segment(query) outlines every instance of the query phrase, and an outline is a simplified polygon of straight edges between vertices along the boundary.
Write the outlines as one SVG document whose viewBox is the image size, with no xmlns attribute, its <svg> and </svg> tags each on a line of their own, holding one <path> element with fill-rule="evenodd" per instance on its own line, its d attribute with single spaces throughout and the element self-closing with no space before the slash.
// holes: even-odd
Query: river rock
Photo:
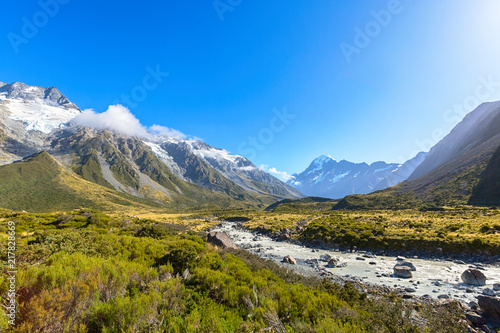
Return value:
<svg viewBox="0 0 500 333">
<path fill-rule="evenodd" d="M 411 268 L 407 266 L 394 266 L 394 274 L 396 277 L 403 278 L 410 278 L 412 277 Z"/>
<path fill-rule="evenodd" d="M 487 323 L 487 320 L 482 316 L 478 314 L 473 312 L 468 312 L 470 313 L 466 313 L 466 319 L 471 323 L 476 326 L 481 326 Z"/>
<path fill-rule="evenodd" d="M 410 268 L 412 272 L 413 271 L 416 271 L 416 268 L 413 263 L 406 261 L 398 261 L 395 266 L 405 266 Z"/>
<path fill-rule="evenodd" d="M 490 296 L 494 296 L 496 295 L 495 291 L 489 288 L 485 288 L 484 290 L 483 288 L 482 294 L 485 295 Z"/>
<path fill-rule="evenodd" d="M 286 263 L 294 265 L 298 264 L 297 263 L 295 259 L 289 255 L 288 255 L 283 258 L 283 262 Z"/>
<path fill-rule="evenodd" d="M 228 234 L 224 232 L 210 232 L 207 237 L 207 242 L 219 247 L 226 248 L 231 248 L 236 249 L 238 248 Z"/>
<path fill-rule="evenodd" d="M 483 286 L 486 284 L 486 278 L 484 274 L 480 271 L 476 269 L 467 269 L 462 273 L 461 278 L 463 282 L 470 285 Z"/>
<path fill-rule="evenodd" d="M 335 258 L 331 258 L 328 262 L 327 266 L 330 268 L 334 268 L 337 267 L 338 264 L 338 260 Z"/>
<path fill-rule="evenodd" d="M 496 320 L 500 319 L 500 300 L 491 296 L 479 295 L 477 298 L 479 307 L 483 310 L 486 315 L 491 318 Z"/>
<path fill-rule="evenodd" d="M 328 254 L 323 254 L 325 255 L 321 255 L 320 258 L 321 261 L 328 262 L 332 257 Z"/>
<path fill-rule="evenodd" d="M 500 291 L 500 283 L 494 283 L 493 286 L 493 290 L 498 291 Z"/>
</svg>

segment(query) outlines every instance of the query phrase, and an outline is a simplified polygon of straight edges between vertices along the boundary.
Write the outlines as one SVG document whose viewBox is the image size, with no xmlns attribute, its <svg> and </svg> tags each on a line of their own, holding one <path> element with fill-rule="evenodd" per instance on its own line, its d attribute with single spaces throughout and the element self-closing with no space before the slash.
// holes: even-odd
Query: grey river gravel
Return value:
<svg viewBox="0 0 500 333">
<path fill-rule="evenodd" d="M 406 289 L 410 293 L 416 296 L 428 295 L 433 298 L 452 298 L 465 302 L 476 301 L 476 295 L 487 293 L 500 296 L 500 292 L 493 291 L 493 284 L 500 281 L 500 267 L 488 265 L 459 263 L 451 261 L 413 258 L 405 258 L 415 265 L 416 271 L 412 272 L 413 277 L 408 279 L 398 278 L 392 275 L 394 266 L 397 262 L 396 257 L 380 256 L 373 256 L 364 252 L 350 253 L 329 250 L 315 249 L 300 245 L 274 240 L 266 236 L 256 235 L 249 231 L 239 228 L 237 223 L 225 222 L 211 230 L 225 232 L 231 236 L 237 246 L 248 250 L 264 258 L 280 261 L 288 254 L 297 260 L 297 266 L 310 267 L 315 266 L 315 271 L 320 274 L 319 268 L 324 267 L 327 271 L 344 278 L 356 280 L 393 288 Z M 460 277 L 463 271 L 474 266 L 480 269 L 487 277 L 486 286 L 478 287 L 466 285 L 462 282 Z M 317 259 L 326 254 L 338 259 L 340 264 L 345 263 L 345 267 L 330 268 L 326 267 L 326 262 L 318 261 L 319 266 L 304 262 L 309 259 Z"/>
</svg>

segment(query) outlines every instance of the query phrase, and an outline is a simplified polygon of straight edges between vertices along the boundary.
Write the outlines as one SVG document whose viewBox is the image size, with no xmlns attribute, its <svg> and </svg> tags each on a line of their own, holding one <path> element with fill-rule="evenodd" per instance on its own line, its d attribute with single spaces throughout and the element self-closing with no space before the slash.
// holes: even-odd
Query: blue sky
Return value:
<svg viewBox="0 0 500 333">
<path fill-rule="evenodd" d="M 402 162 L 437 142 L 469 111 L 480 102 L 500 99 L 500 20 L 496 17 L 500 11 L 500 2 L 493 0 L 431 0 L 309 1 L 219 0 L 170 2 L 157 0 L 108 2 L 89 0 L 28 0 L 4 3 L 0 15 L 0 82 L 20 81 L 33 85 L 57 87 L 82 109 L 91 108 L 100 113 L 118 101 L 126 105 L 145 127 L 157 124 L 170 127 L 236 154 L 246 155 L 258 166 L 262 164 L 289 173 L 301 171 L 316 157 L 323 154 L 356 162 Z M 137 96 L 130 104 L 121 97 L 133 93 Z M 158 72 L 158 83 L 148 77 L 151 71 Z"/>
</svg>

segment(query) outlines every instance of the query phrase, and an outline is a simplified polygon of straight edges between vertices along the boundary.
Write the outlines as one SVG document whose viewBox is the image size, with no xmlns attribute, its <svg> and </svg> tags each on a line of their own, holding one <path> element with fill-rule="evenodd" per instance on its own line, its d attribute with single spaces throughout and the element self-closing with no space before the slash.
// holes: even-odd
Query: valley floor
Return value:
<svg viewBox="0 0 500 333">
<path fill-rule="evenodd" d="M 63 212 L 41 214 L 0 210 L 0 254 L 5 263 L 8 259 L 9 221 L 15 226 L 16 240 L 15 256 L 17 313 L 14 326 L 10 325 L 5 315 L 0 316 L 0 329 L 17 332 L 302 332 L 465 332 L 468 326 L 461 304 L 451 300 L 439 301 L 405 301 L 402 295 L 391 289 L 370 292 L 359 288 L 359 284 L 297 274 L 271 260 L 265 260 L 244 250 L 225 250 L 214 247 L 206 242 L 206 231 L 225 221 L 237 221 L 246 228 L 260 231 L 269 236 L 296 241 L 324 244 L 349 241 L 360 249 L 404 240 L 408 247 L 413 239 L 441 246 L 443 252 L 481 241 L 481 247 L 465 247 L 471 254 L 496 255 L 499 243 L 497 234 L 498 210 L 463 209 L 440 212 L 402 211 L 368 212 L 333 212 L 329 211 L 267 212 L 241 209 L 225 210 L 206 210 L 194 212 L 137 211 L 104 213 L 85 209 Z M 0 294 L 5 301 L 9 295 L 8 267 L 3 266 L 0 276 Z M 451 231 L 450 225 L 459 228 Z"/>
</svg>

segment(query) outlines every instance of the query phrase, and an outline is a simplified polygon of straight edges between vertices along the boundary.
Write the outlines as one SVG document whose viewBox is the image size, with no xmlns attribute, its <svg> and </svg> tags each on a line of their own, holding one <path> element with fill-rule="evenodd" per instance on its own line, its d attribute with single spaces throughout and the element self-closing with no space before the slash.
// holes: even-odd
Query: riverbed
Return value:
<svg viewBox="0 0 500 333">
<path fill-rule="evenodd" d="M 486 292 L 493 296 L 500 296 L 500 292 L 493 291 L 493 284 L 500 281 L 500 267 L 477 263 L 472 264 L 445 260 L 431 260 L 414 257 L 405 259 L 413 264 L 417 270 L 412 272 L 412 278 L 405 279 L 393 277 L 393 268 L 398 261 L 397 257 L 375 255 L 362 251 L 352 252 L 318 249 L 282 241 L 277 241 L 266 236 L 258 235 L 239 227 L 238 223 L 230 222 L 225 222 L 211 230 L 225 232 L 230 235 L 236 245 L 258 255 L 263 258 L 270 259 L 281 262 L 284 256 L 289 255 L 297 260 L 297 268 L 303 268 L 320 275 L 329 272 L 335 277 L 339 277 L 345 280 L 354 280 L 402 290 L 409 295 L 422 296 L 426 295 L 432 298 L 452 298 L 468 303 L 476 300 L 476 296 Z M 486 286 L 472 286 L 464 284 L 459 276 L 468 268 L 480 269 L 487 276 Z M 340 265 L 346 265 L 343 267 L 329 268 L 327 262 L 319 260 L 321 256 L 327 254 L 334 258 L 338 259 Z"/>
</svg>

